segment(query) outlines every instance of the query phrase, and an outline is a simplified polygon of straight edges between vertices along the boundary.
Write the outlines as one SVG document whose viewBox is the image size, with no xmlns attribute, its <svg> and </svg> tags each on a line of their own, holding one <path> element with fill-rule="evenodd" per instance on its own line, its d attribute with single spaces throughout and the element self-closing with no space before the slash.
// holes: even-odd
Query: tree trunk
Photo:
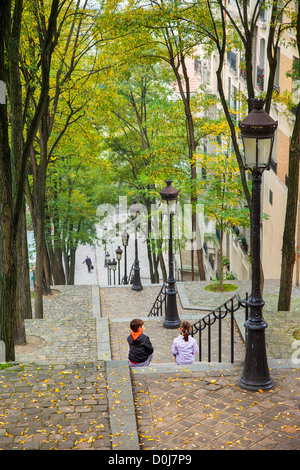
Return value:
<svg viewBox="0 0 300 470">
<path fill-rule="evenodd" d="M 16 256 L 16 252 L 12 238 L 13 229 L 12 226 L 12 209 L 11 186 L 10 159 L 10 155 L 8 139 L 7 126 L 5 126 L 6 114 L 3 110 L 4 106 L 0 105 L 0 201 L 0 252 L 1 256 L 0 271 L 0 340 L 4 342 L 5 346 L 6 362 L 15 361 L 14 336 L 15 302 L 16 294 L 16 264 L 15 260 Z M 1 144 L 6 142 L 6 146 Z"/>
<path fill-rule="evenodd" d="M 35 318 L 43 319 L 43 294 L 44 290 L 43 283 L 44 274 L 45 230 L 45 191 L 46 181 L 47 159 L 47 144 L 48 140 L 47 123 L 47 107 L 42 116 L 39 134 L 40 142 L 40 160 L 36 174 L 36 179 L 33 185 L 33 193 L 36 224 L 35 243 L 36 241 L 36 262 L 35 285 Z"/>
<path fill-rule="evenodd" d="M 8 128 L 7 109 L 6 102 L 0 104 L 0 257 L 1 261 L 0 266 L 0 340 L 4 342 L 5 346 L 6 361 L 15 361 L 14 338 L 14 331 L 16 288 L 16 240 L 18 228 L 18 220 L 20 212 L 20 206 L 14 204 L 14 199 L 19 191 L 18 181 L 19 159 L 12 161 L 18 154 L 17 150 L 22 142 L 18 133 L 20 126 L 20 115 L 19 99 L 20 95 L 18 62 L 19 54 L 20 27 L 22 11 L 22 1 L 16 1 L 14 7 L 14 21 L 12 25 L 11 11 L 12 7 L 11 2 L 2 2 L 0 10 L 0 80 L 6 84 L 8 79 L 13 95 L 13 100 L 10 107 L 11 111 L 11 143 L 13 150 L 11 153 Z"/>
<path fill-rule="evenodd" d="M 75 265 L 76 249 L 78 248 L 71 248 L 70 251 L 70 258 L 69 269 L 69 273 L 68 284 L 70 285 L 74 285 L 75 277 Z"/>
<path fill-rule="evenodd" d="M 278 311 L 289 311 L 291 299 L 292 291 L 293 271 L 296 257 L 295 250 L 296 225 L 297 219 L 297 209 L 299 202 L 299 166 L 300 144 L 300 103 L 298 103 L 296 115 L 296 119 L 290 144 L 288 178 L 288 189 L 285 222 L 282 249 L 282 258 L 280 284 L 280 289 L 278 303 Z M 298 8 L 297 17 L 297 43 L 298 53 L 300 53 L 300 8 Z"/>
<path fill-rule="evenodd" d="M 160 280 L 158 268 L 159 264 L 159 257 L 155 252 L 153 255 L 154 260 L 153 258 L 154 275 L 154 283 L 157 284 L 159 283 L 159 278 Z"/>
<path fill-rule="evenodd" d="M 39 101 L 35 113 L 28 126 L 26 140 L 23 146 L 22 105 L 22 100 L 19 70 L 19 42 L 23 4 L 23 0 L 15 0 L 15 2 L 2 2 L 0 10 L 0 80 L 9 79 L 11 121 L 11 136 L 10 141 L 12 146 L 11 153 L 8 132 L 7 108 L 5 103 L 0 103 L 0 260 L 0 339 L 5 342 L 6 356 L 6 361 L 15 361 L 14 340 L 14 328 L 16 297 L 16 243 L 20 216 L 22 212 L 24 197 L 24 182 L 26 178 L 27 163 L 31 146 L 36 134 L 42 112 L 45 106 L 49 88 L 50 57 L 53 50 L 52 38 L 56 28 L 56 20 L 58 12 L 59 0 L 53 0 L 43 50 L 41 55 L 42 79 Z M 3 73 L 8 70 L 8 74 Z"/>
<path fill-rule="evenodd" d="M 44 264 L 45 284 L 45 295 L 51 295 L 51 289 L 52 281 L 51 268 L 48 251 L 47 248 L 46 243 L 44 243 Z"/>
<path fill-rule="evenodd" d="M 165 284 L 167 281 L 168 277 L 167 273 L 164 259 L 162 253 L 160 252 L 159 256 L 160 266 L 162 271 L 163 281 Z"/>
<path fill-rule="evenodd" d="M 278 311 L 289 311 L 291 299 L 293 278 L 293 272 L 295 261 L 295 240 L 298 202 L 299 184 L 299 166 L 300 144 L 300 104 L 298 104 L 295 124 L 290 145 L 289 158 L 288 183 L 288 189 L 285 222 L 282 247 L 282 257 L 280 283 L 280 289 L 278 303 Z"/>
<path fill-rule="evenodd" d="M 25 204 L 20 219 L 20 226 L 17 239 L 17 282 L 16 303 L 15 326 L 14 324 L 15 332 L 15 344 L 20 345 L 26 344 L 26 336 L 24 319 L 32 318 L 32 310 L 30 289 L 29 270 L 29 266 L 27 244 L 26 222 L 25 217 Z"/>
<path fill-rule="evenodd" d="M 184 106 L 187 125 L 187 138 L 189 150 L 189 154 L 191 177 L 191 193 L 192 215 L 192 235 L 197 234 L 197 216 L 196 212 L 197 194 L 195 186 L 196 178 L 197 178 L 196 165 L 194 159 L 196 148 L 193 117 L 190 106 L 190 87 L 189 78 L 185 62 L 185 58 L 183 54 L 180 53 L 178 59 L 182 68 L 185 86 L 185 91 L 182 85 L 182 80 L 178 68 L 172 59 L 171 63 L 177 82 L 180 93 Z M 199 275 L 201 280 L 205 280 L 205 272 L 203 262 L 203 257 L 201 253 L 202 248 L 196 248 Z M 191 255 L 192 279 L 194 282 L 194 243 L 194 236 L 191 241 Z"/>
<path fill-rule="evenodd" d="M 219 258 L 218 262 L 219 266 L 220 284 L 220 290 L 222 293 L 224 289 L 223 286 L 223 230 L 220 230 L 220 243 Z"/>
</svg>

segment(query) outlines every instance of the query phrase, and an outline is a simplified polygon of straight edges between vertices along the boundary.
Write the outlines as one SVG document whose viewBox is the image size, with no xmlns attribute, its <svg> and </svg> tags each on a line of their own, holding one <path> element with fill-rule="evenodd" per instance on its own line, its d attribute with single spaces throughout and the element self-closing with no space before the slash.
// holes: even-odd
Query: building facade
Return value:
<svg viewBox="0 0 300 470">
<path fill-rule="evenodd" d="M 292 43 L 294 32 L 289 31 L 284 33 L 279 45 L 277 56 L 277 66 L 274 85 L 274 97 L 270 114 L 274 120 L 279 121 L 275 139 L 270 170 L 263 173 L 262 192 L 262 212 L 265 216 L 262 221 L 261 232 L 262 265 L 265 279 L 279 279 L 281 271 L 281 254 L 287 196 L 289 151 L 290 142 L 295 120 L 295 115 L 286 109 L 279 99 L 287 91 L 291 92 L 293 101 L 296 107 L 299 100 L 298 90 L 300 81 L 292 78 L 291 73 L 293 66 L 299 59 L 297 51 Z M 247 97 L 247 93 L 244 60 L 241 51 L 231 49 L 227 53 L 223 71 L 223 86 L 225 94 L 231 109 L 235 114 L 237 120 L 242 119 L 240 104 L 240 95 Z M 255 85 L 255 97 L 263 96 L 268 79 L 269 70 L 267 56 L 267 48 L 270 18 L 270 11 L 264 9 L 260 14 L 256 26 L 253 44 L 253 81 Z M 237 227 L 229 234 L 224 235 L 224 254 L 229 261 L 228 271 L 234 274 L 240 280 L 248 280 L 251 275 L 251 265 L 249 261 L 249 230 L 241 227 Z M 197 53 L 197 59 L 190 60 L 194 67 L 190 69 L 191 77 L 196 78 L 199 85 L 204 86 L 207 93 L 218 95 L 216 72 L 218 61 L 217 51 L 208 57 L 200 47 Z M 207 279 L 211 279 L 218 276 L 217 268 L 218 246 L 211 241 L 204 243 L 204 260 Z M 294 270 L 294 283 L 299 285 L 300 281 L 300 198 L 298 197 L 298 212 L 296 237 L 295 241 L 297 254 Z M 237 9 L 235 0 L 227 0 L 227 7 L 233 17 L 237 15 Z M 209 154 L 213 150 L 208 139 L 203 145 L 203 150 Z M 250 11 L 254 9 L 255 0 L 250 0 Z M 282 23 L 289 21 L 283 14 L 281 19 Z M 188 258 L 184 262 L 188 265 Z M 246 239 L 246 249 L 244 243 Z"/>
</svg>

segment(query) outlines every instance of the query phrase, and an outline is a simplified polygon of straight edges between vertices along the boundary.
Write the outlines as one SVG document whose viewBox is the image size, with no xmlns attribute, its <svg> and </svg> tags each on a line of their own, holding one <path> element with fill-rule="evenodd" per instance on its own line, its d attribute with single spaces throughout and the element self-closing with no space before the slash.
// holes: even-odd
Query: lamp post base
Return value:
<svg viewBox="0 0 300 470">
<path fill-rule="evenodd" d="M 140 268 L 135 266 L 134 269 L 134 277 L 132 286 L 132 290 L 139 291 L 143 290 L 143 287 L 141 283 L 140 276 Z"/>
<path fill-rule="evenodd" d="M 180 326 L 180 320 L 178 321 L 169 320 L 165 319 L 163 323 L 163 327 L 167 329 L 178 329 Z"/>
<path fill-rule="evenodd" d="M 170 292 L 166 291 L 166 311 L 165 318 L 163 323 L 163 327 L 169 329 L 176 329 L 180 327 L 181 322 L 178 313 L 176 297 L 176 292 L 175 290 Z"/>
<path fill-rule="evenodd" d="M 269 373 L 265 343 L 265 329 L 268 325 L 263 321 L 256 324 L 253 322 L 249 321 L 245 323 L 246 331 L 246 352 L 243 373 L 238 383 L 239 386 L 244 389 L 253 391 L 262 390 L 270 390 L 274 385 Z"/>
</svg>

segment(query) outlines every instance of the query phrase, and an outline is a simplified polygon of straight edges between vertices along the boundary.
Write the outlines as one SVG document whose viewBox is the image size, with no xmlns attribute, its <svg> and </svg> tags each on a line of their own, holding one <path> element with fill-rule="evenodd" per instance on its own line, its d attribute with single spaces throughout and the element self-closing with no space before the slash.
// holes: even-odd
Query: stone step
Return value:
<svg viewBox="0 0 300 470">
<path fill-rule="evenodd" d="M 138 367 L 131 367 L 132 374 L 148 374 L 159 373 L 157 374 L 166 373 L 184 373 L 201 372 L 214 373 L 216 372 L 225 375 L 234 372 L 242 372 L 243 365 L 243 361 L 237 361 L 233 363 L 221 362 L 223 363 L 213 362 L 209 363 L 204 361 L 200 362 L 195 361 L 192 365 L 180 365 L 173 363 L 153 363 L 148 366 Z M 278 359 L 268 358 L 268 365 L 270 369 L 287 369 L 295 367 L 295 365 L 292 360 L 284 359 Z"/>
<path fill-rule="evenodd" d="M 142 367 L 131 367 L 131 371 L 135 374 L 139 374 L 162 373 L 182 373 L 186 372 L 190 373 L 195 372 L 206 372 L 210 373 L 217 372 L 221 372 L 223 373 L 241 370 L 242 366 L 242 362 L 235 362 L 234 364 L 228 363 L 219 363 L 197 362 L 192 363 L 194 364 L 186 365 L 180 365 L 173 363 L 153 363 L 148 366 Z"/>
</svg>

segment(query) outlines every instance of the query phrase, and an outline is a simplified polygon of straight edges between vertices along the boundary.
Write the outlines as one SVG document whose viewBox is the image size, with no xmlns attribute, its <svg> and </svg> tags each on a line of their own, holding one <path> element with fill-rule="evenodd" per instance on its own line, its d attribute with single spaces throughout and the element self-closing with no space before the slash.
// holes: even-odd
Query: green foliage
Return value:
<svg viewBox="0 0 300 470">
<path fill-rule="evenodd" d="M 204 212 L 207 219 L 216 221 L 216 228 L 226 233 L 235 226 L 241 226 L 245 227 L 249 226 L 249 211 L 245 204 L 239 170 L 235 157 L 229 153 L 228 154 L 220 152 L 212 155 L 198 155 L 198 163 L 202 169 L 205 169 L 205 177 L 199 180 L 198 189 L 199 195 L 201 200 L 204 204 Z"/>
</svg>

